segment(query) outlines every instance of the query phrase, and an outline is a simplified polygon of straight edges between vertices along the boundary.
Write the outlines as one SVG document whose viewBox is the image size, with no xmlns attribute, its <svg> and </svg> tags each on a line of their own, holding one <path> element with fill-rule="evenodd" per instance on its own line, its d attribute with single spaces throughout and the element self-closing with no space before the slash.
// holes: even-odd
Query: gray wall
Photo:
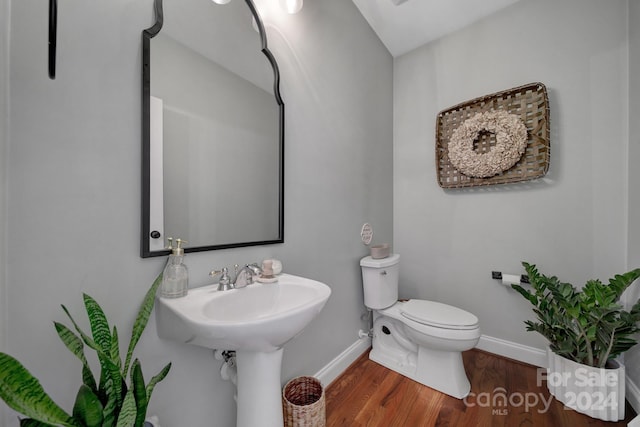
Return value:
<svg viewBox="0 0 640 427">
<path fill-rule="evenodd" d="M 8 113 L 7 109 L 8 101 L 8 86 L 9 64 L 8 60 L 9 36 L 9 0 L 0 0 L 0 351 L 5 351 L 5 346 L 6 326 L 8 318 L 5 292 L 6 276 L 6 263 L 5 258 L 7 221 L 6 220 L 6 192 L 7 186 L 6 171 L 8 163 L 6 146 L 8 131 Z M 4 405 L 0 404 L 0 426 L 5 416 L 6 410 Z"/>
<path fill-rule="evenodd" d="M 637 119 L 640 115 L 640 63 L 640 4 L 636 1 L 629 1 L 629 145 L 628 168 L 629 174 L 628 183 L 628 267 L 640 266 L 640 185 L 640 169 L 638 165 L 640 158 L 640 123 Z M 636 346 L 625 355 L 626 372 L 628 377 L 636 387 L 640 387 L 640 346 Z M 640 298 L 640 286 L 635 285 L 628 295 L 629 306 Z M 636 338 L 640 341 L 640 333 Z M 640 401 L 635 403 L 640 406 Z"/>
<path fill-rule="evenodd" d="M 580 286 L 589 278 L 605 279 L 626 269 L 627 109 L 627 1 L 587 0 L 524 0 L 480 22 L 395 59 L 394 76 L 394 249 L 401 254 L 401 296 L 426 298 L 453 304 L 477 314 L 485 335 L 544 349 L 545 341 L 536 334 L 526 332 L 522 322 L 532 315 L 529 305 L 520 295 L 490 279 L 492 270 L 520 274 L 522 260 L 537 264 L 540 270 Z M 443 190 L 437 185 L 434 152 L 435 119 L 438 112 L 463 101 L 534 81 L 544 82 L 549 92 L 551 115 L 551 164 L 547 178 L 530 184 L 467 190 Z"/>
<path fill-rule="evenodd" d="M 40 378 L 44 387 L 64 407 L 70 409 L 80 380 L 80 364 L 58 340 L 51 321 L 66 321 L 59 304 L 64 303 L 84 326 L 81 291 L 98 299 L 125 342 L 138 305 L 152 280 L 164 268 L 164 258 L 139 259 L 141 30 L 153 22 L 152 1 L 67 2 L 60 8 L 58 78 L 49 81 L 46 71 L 47 10 L 42 1 L 22 0 L 12 2 L 10 84 L 11 88 L 8 184 L 8 217 L 1 222 L 7 229 L 7 305 L 1 329 L 6 336 L 6 350 L 18 358 Z M 392 241 L 392 59 L 351 2 L 332 0 L 306 2 L 301 14 L 284 16 L 268 2 L 261 0 L 258 7 L 270 6 L 267 15 L 267 34 L 282 73 L 282 94 L 286 104 L 285 244 L 187 255 L 192 287 L 207 284 L 210 269 L 277 256 L 283 261 L 285 271 L 326 282 L 334 291 L 324 311 L 301 336 L 285 347 L 283 381 L 297 375 L 315 373 L 356 340 L 363 308 L 358 259 L 367 253 L 358 234 L 364 221 L 374 224 L 379 241 Z M 232 385 L 219 379 L 219 364 L 208 350 L 159 340 L 153 318 L 137 349 L 146 376 L 154 374 L 169 360 L 175 364 L 168 378 L 156 387 L 149 411 L 160 416 L 162 426 L 233 426 L 236 419 Z M 3 427 L 18 425 L 14 416 L 5 413 Z"/>
<path fill-rule="evenodd" d="M 4 349 L 5 326 L 6 322 L 5 293 L 6 266 L 5 259 L 6 239 L 5 235 L 6 225 L 6 194 L 7 182 L 6 178 L 7 156 L 6 145 L 8 133 L 8 98 L 9 94 L 8 89 L 8 71 L 9 15 L 9 4 L 8 0 L 0 0 L 0 351 Z"/>
</svg>

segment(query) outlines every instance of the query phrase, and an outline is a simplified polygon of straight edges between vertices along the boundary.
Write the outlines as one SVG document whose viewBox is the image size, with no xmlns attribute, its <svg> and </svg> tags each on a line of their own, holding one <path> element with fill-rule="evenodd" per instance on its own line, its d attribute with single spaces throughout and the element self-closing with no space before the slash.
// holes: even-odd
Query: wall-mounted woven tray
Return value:
<svg viewBox="0 0 640 427">
<path fill-rule="evenodd" d="M 436 130 L 436 166 L 438 183 L 443 188 L 456 188 L 511 183 L 536 179 L 545 175 L 548 171 L 550 159 L 549 120 L 549 106 L 546 88 L 542 83 L 532 83 L 526 85 L 488 95 L 465 102 L 440 112 L 437 117 Z M 518 162 L 508 170 L 488 178 L 476 178 L 465 175 L 458 171 L 451 163 L 448 156 L 448 142 L 453 132 L 461 123 L 477 114 L 492 110 L 503 110 L 519 116 L 527 128 L 527 144 L 525 152 Z M 495 144 L 495 135 L 489 132 L 481 132 L 474 143 L 474 150 L 479 153 L 488 152 Z"/>
</svg>

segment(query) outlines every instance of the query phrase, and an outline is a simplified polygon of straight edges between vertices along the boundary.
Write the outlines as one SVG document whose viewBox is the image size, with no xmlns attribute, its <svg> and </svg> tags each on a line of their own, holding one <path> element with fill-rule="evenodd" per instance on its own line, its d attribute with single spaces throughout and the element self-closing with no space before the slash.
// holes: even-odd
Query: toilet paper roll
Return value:
<svg viewBox="0 0 640 427">
<path fill-rule="evenodd" d="M 504 274 L 503 272 L 502 277 L 502 284 L 506 286 L 509 286 L 513 284 L 520 284 L 521 279 L 520 275 Z"/>
</svg>

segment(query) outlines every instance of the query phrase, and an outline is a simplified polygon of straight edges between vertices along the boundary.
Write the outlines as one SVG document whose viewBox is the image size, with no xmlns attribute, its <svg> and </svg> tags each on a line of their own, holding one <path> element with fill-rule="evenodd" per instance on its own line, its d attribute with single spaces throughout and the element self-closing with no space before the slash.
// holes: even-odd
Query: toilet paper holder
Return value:
<svg viewBox="0 0 640 427">
<path fill-rule="evenodd" d="M 502 280 L 503 278 L 503 273 L 499 271 L 493 271 L 491 272 L 492 276 L 492 279 L 498 280 Z M 530 284 L 530 282 L 528 276 L 524 274 L 520 275 L 520 283 L 523 284 Z"/>
</svg>

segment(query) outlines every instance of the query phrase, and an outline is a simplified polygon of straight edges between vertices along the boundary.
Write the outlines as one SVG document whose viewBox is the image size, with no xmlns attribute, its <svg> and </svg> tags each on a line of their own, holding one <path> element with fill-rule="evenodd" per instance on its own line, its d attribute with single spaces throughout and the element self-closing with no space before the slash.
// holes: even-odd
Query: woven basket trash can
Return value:
<svg viewBox="0 0 640 427">
<path fill-rule="evenodd" d="M 326 422 L 325 396 L 323 387 L 319 380 L 313 377 L 303 376 L 291 380 L 284 386 L 282 395 L 283 405 L 284 427 L 325 427 Z"/>
</svg>

